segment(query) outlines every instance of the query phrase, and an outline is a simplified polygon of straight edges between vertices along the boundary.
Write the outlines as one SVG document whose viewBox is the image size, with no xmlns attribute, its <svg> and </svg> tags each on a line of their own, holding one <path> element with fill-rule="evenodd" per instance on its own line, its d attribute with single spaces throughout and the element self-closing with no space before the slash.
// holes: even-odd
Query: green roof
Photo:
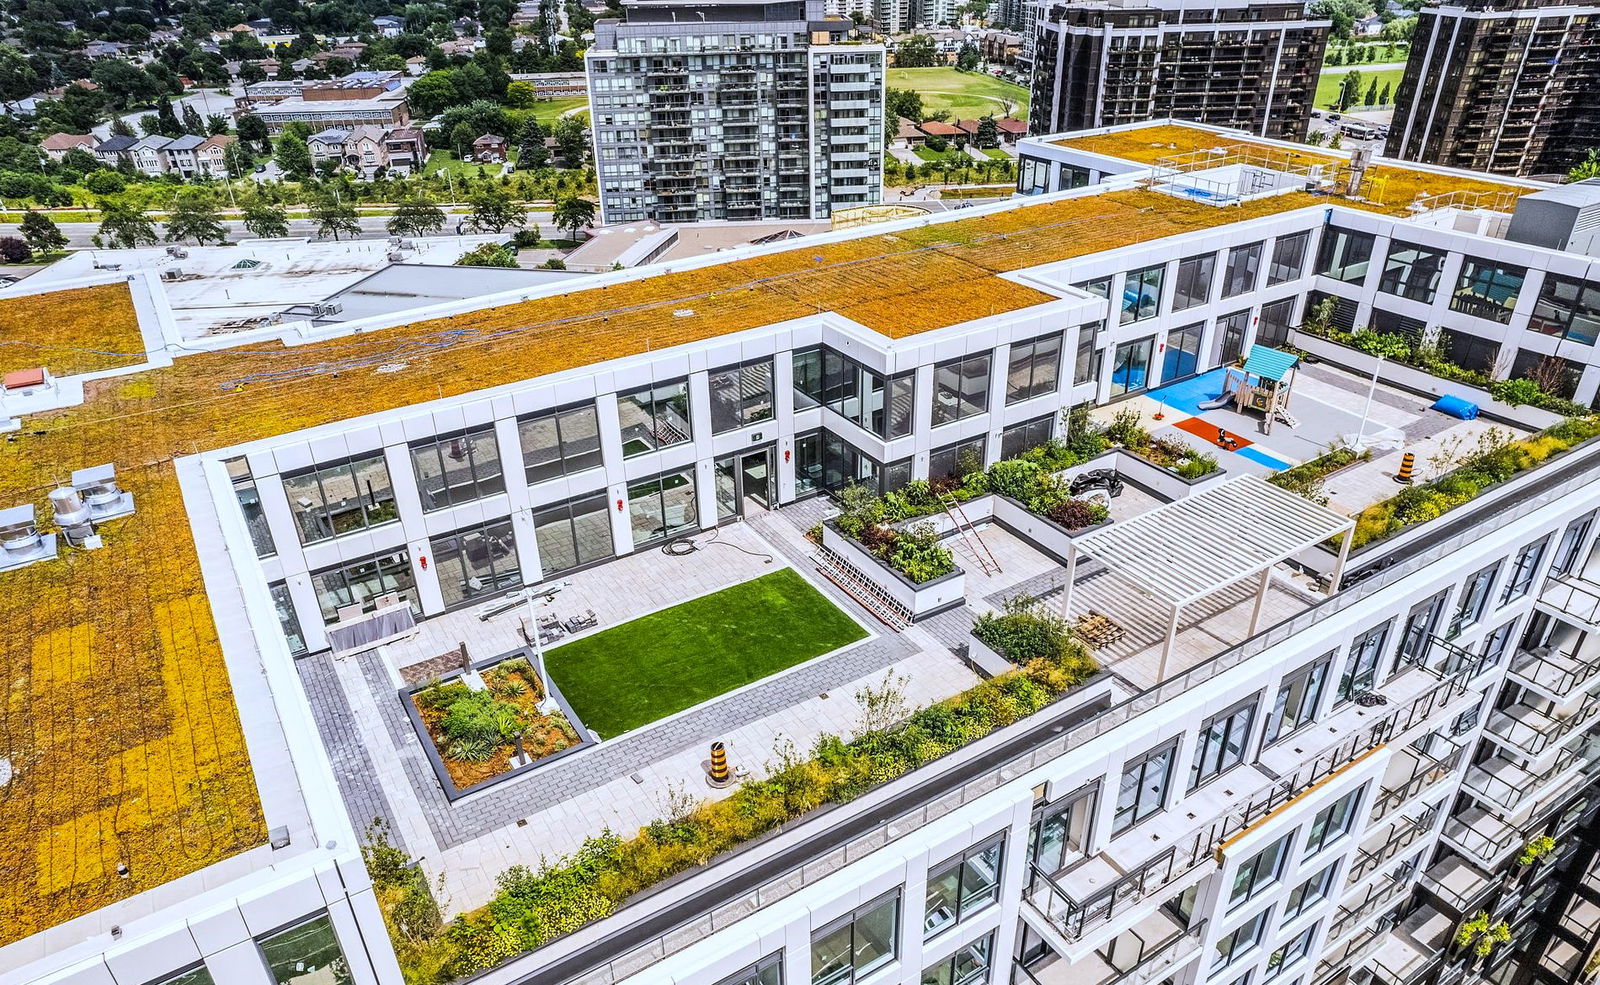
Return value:
<svg viewBox="0 0 1600 985">
<path fill-rule="evenodd" d="M 1280 382 L 1285 376 L 1299 361 L 1297 355 L 1256 343 L 1251 349 L 1244 366 L 1245 373 Z"/>
</svg>

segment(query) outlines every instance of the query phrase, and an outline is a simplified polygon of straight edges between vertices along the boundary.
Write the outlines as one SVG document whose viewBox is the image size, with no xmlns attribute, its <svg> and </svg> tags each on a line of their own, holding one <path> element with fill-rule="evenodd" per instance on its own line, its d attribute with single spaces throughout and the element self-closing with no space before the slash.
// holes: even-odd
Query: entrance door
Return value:
<svg viewBox="0 0 1600 985">
<path fill-rule="evenodd" d="M 755 452 L 743 454 L 740 458 L 739 476 L 740 494 L 740 512 L 744 512 L 745 499 L 752 500 L 763 510 L 772 508 L 772 448 L 767 448 Z"/>
</svg>

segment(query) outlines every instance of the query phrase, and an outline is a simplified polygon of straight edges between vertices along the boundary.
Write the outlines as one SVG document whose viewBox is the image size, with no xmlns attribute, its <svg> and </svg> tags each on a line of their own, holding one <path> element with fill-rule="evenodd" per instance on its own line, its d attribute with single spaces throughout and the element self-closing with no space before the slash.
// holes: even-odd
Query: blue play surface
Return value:
<svg viewBox="0 0 1600 985">
<path fill-rule="evenodd" d="M 1148 393 L 1149 398 L 1161 401 L 1173 409 L 1189 415 L 1201 414 L 1199 404 L 1221 395 L 1226 369 L 1218 368 L 1189 379 L 1157 388 Z"/>
<path fill-rule="evenodd" d="M 1267 467 L 1279 471 L 1286 470 L 1291 467 L 1289 463 L 1260 450 L 1254 444 L 1233 450 L 1233 453 Z"/>
</svg>

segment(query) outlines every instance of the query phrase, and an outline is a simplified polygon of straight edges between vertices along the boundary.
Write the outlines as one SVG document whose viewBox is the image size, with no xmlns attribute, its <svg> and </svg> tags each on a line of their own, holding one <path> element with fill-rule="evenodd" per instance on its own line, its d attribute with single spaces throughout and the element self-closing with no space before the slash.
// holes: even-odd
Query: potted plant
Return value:
<svg viewBox="0 0 1600 985">
<path fill-rule="evenodd" d="M 1525 868 L 1544 858 L 1552 853 L 1558 845 L 1554 839 L 1546 835 L 1541 835 L 1530 840 L 1521 851 L 1516 860 L 1518 865 Z"/>
<path fill-rule="evenodd" d="M 1478 963 L 1489 956 L 1499 944 L 1509 940 L 1511 936 L 1510 928 L 1504 920 L 1492 923 L 1486 911 L 1480 911 L 1459 926 L 1453 938 L 1455 945 L 1463 949 L 1470 948 L 1475 955 Z"/>
</svg>

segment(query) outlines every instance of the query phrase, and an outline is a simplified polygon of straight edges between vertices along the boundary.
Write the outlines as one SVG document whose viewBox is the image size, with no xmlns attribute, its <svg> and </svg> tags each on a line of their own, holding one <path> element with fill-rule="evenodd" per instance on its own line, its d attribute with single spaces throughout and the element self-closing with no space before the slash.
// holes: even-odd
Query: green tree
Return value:
<svg viewBox="0 0 1600 985">
<path fill-rule="evenodd" d="M 922 97 L 917 91 L 908 89 L 889 88 L 886 93 L 885 107 L 891 122 L 902 116 L 916 124 L 924 121 Z M 888 127 L 889 131 L 893 131 L 896 127 Z"/>
<path fill-rule="evenodd" d="M 1392 44 L 1410 41 L 1414 35 L 1416 24 L 1416 17 L 1394 18 L 1383 25 L 1382 37 Z"/>
<path fill-rule="evenodd" d="M 574 196 L 567 196 L 556 202 L 552 215 L 555 226 L 569 232 L 569 238 L 576 238 L 577 230 L 592 224 L 597 214 L 597 203 Z"/>
<path fill-rule="evenodd" d="M 1569 172 L 1568 181 L 1577 181 L 1600 177 L 1600 149 L 1590 149 L 1587 154 L 1586 158 L 1573 167 Z"/>
<path fill-rule="evenodd" d="M 253 166 L 253 157 L 244 141 L 236 141 L 227 144 L 223 151 L 223 163 L 229 178 L 240 178 L 249 174 Z"/>
<path fill-rule="evenodd" d="M 31 63 L 14 44 L 0 45 L 0 103 L 10 105 L 31 95 L 41 88 L 39 75 Z"/>
<path fill-rule="evenodd" d="M 425 118 L 437 115 L 461 100 L 461 95 L 454 81 L 454 72 L 446 70 L 429 72 L 416 79 L 407 90 L 407 99 L 412 109 L 417 115 Z"/>
<path fill-rule="evenodd" d="M 1362 78 L 1362 73 L 1354 69 L 1347 73 L 1342 82 L 1336 106 L 1338 110 L 1342 111 L 1354 104 L 1359 95 Z"/>
<path fill-rule="evenodd" d="M 154 226 L 143 208 L 128 202 L 114 202 L 106 201 L 101 204 L 101 222 L 98 232 L 98 236 L 114 248 L 135 248 L 141 245 L 154 245 L 158 239 Z"/>
<path fill-rule="evenodd" d="M 41 212 L 29 210 L 23 217 L 20 227 L 20 234 L 29 247 L 36 253 L 50 253 L 67 247 L 68 240 L 53 220 Z"/>
<path fill-rule="evenodd" d="M 1392 85 L 1386 82 L 1380 92 L 1378 105 L 1387 106 L 1392 104 Z"/>
<path fill-rule="evenodd" d="M 227 134 L 231 128 L 230 119 L 224 114 L 209 114 L 204 122 L 206 127 L 205 134 L 214 136 Z"/>
<path fill-rule="evenodd" d="M 976 70 L 979 66 L 980 56 L 977 45 L 970 40 L 964 42 L 959 49 L 956 66 L 959 71 L 969 72 Z"/>
<path fill-rule="evenodd" d="M 264 201 L 258 201 L 247 206 L 244 211 L 243 224 L 248 231 L 258 238 L 284 237 L 288 235 L 288 224 L 285 210 L 280 204 Z"/>
<path fill-rule="evenodd" d="M 228 233 L 220 220 L 218 204 L 214 196 L 209 191 L 202 189 L 189 189 L 178 194 L 168 214 L 166 225 L 166 238 L 168 242 L 178 242 L 193 238 L 197 245 L 204 246 L 208 241 L 225 242 Z"/>
<path fill-rule="evenodd" d="M 584 166 L 589 150 L 589 141 L 587 129 L 582 120 L 576 115 L 559 117 L 554 127 L 552 135 L 555 140 L 560 154 L 570 169 Z"/>
<path fill-rule="evenodd" d="M 461 255 L 455 265 L 465 265 L 516 268 L 518 264 L 512 252 L 504 246 L 490 243 L 482 245 Z"/>
<path fill-rule="evenodd" d="M 398 204 L 395 213 L 386 224 L 387 230 L 391 235 L 402 236 L 412 235 L 423 236 L 436 234 L 441 230 L 446 220 L 446 213 L 427 199 L 419 195 L 401 200 Z"/>
<path fill-rule="evenodd" d="M 198 136 L 207 136 L 210 132 L 207 127 L 205 121 L 198 110 L 192 103 L 184 104 L 182 115 L 182 127 L 186 133 Z"/>
<path fill-rule="evenodd" d="M 996 121 L 989 114 L 979 118 L 975 139 L 976 146 L 981 149 L 998 147 L 999 142 L 999 133 Z"/>
<path fill-rule="evenodd" d="M 237 135 L 241 141 L 252 143 L 259 151 L 265 152 L 269 141 L 269 130 L 265 122 L 258 116 L 254 114 L 246 114 L 238 118 L 236 125 Z"/>
<path fill-rule="evenodd" d="M 518 109 L 527 109 L 533 107 L 536 101 L 536 90 L 532 82 L 520 81 L 514 81 L 507 86 L 505 101 L 506 105 Z"/>
<path fill-rule="evenodd" d="M 466 221 L 476 230 L 498 233 L 511 226 L 519 226 L 526 220 L 527 210 L 521 203 L 514 200 L 510 194 L 495 186 L 486 186 L 468 195 L 467 200 L 472 209 Z"/>
<path fill-rule="evenodd" d="M 1367 90 L 1365 106 L 1375 106 L 1380 105 L 1379 100 L 1379 87 L 1375 76 Z"/>
<path fill-rule="evenodd" d="M 901 41 L 895 52 L 894 62 L 896 68 L 933 67 L 936 63 L 937 54 L 934 39 L 928 34 L 913 34 L 912 36 Z"/>
<path fill-rule="evenodd" d="M 334 195 L 323 195 L 312 200 L 309 207 L 309 217 L 317 223 L 319 238 L 331 234 L 337 243 L 341 232 L 354 236 L 360 234 L 360 227 L 355 206 Z"/>
<path fill-rule="evenodd" d="M 181 135 L 184 131 L 173 108 L 170 98 L 164 94 L 158 98 L 156 116 L 158 132 L 165 136 L 174 137 Z"/>
<path fill-rule="evenodd" d="M 292 134 L 286 134 L 279 138 L 274 158 L 276 162 L 288 177 L 298 180 L 303 180 L 310 176 L 312 168 L 312 160 L 308 146 L 303 138 Z"/>
<path fill-rule="evenodd" d="M 469 124 L 465 122 L 458 123 L 449 131 L 451 147 L 463 161 L 466 155 L 471 152 L 473 142 L 479 134 L 474 133 Z"/>
</svg>

